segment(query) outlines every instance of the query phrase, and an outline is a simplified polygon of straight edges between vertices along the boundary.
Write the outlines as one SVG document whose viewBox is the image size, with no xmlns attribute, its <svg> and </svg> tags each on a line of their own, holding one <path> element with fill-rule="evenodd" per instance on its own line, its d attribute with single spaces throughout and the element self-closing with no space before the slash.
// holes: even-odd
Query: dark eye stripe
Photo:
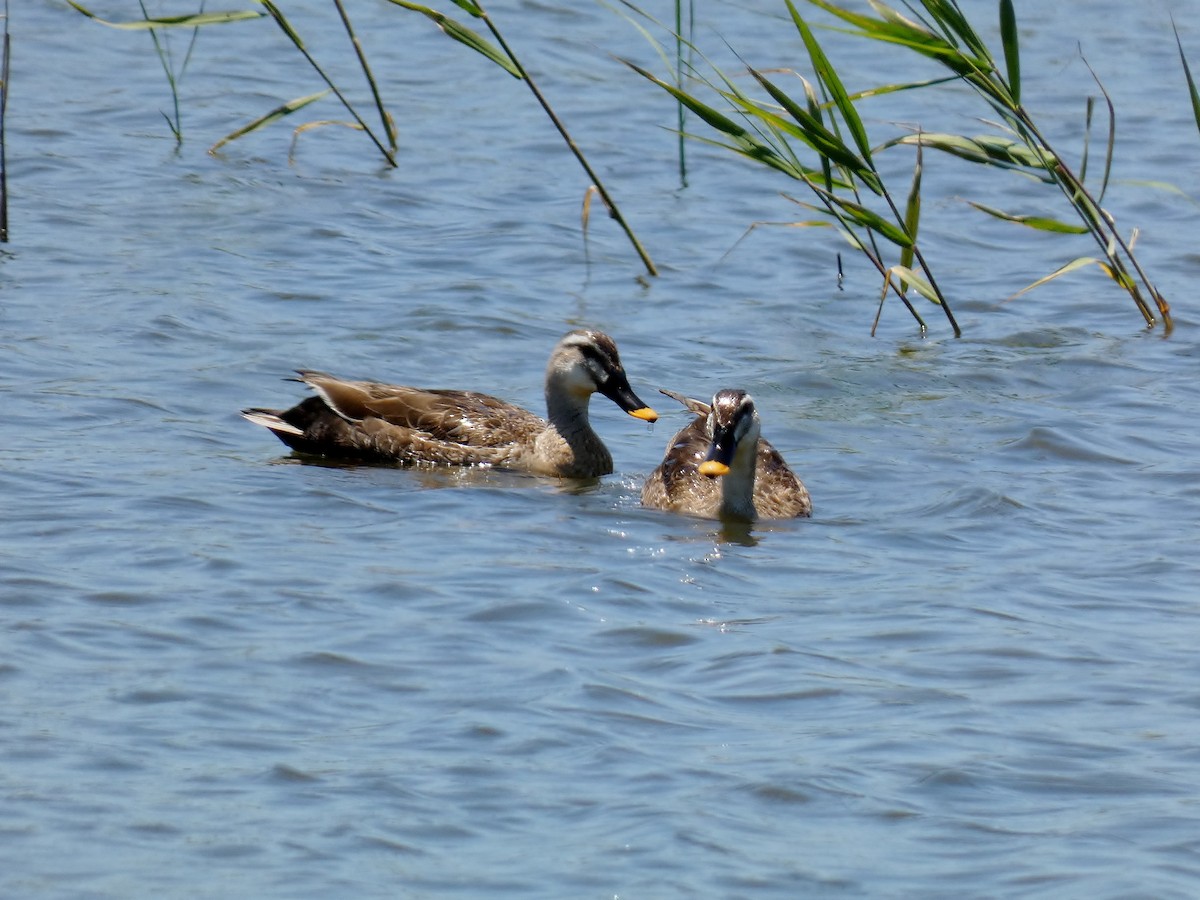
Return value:
<svg viewBox="0 0 1200 900">
<path fill-rule="evenodd" d="M 585 343 L 579 345 L 578 349 L 584 358 L 595 363 L 600 367 L 602 371 L 609 371 L 621 368 L 614 354 L 610 355 L 593 343 Z"/>
</svg>

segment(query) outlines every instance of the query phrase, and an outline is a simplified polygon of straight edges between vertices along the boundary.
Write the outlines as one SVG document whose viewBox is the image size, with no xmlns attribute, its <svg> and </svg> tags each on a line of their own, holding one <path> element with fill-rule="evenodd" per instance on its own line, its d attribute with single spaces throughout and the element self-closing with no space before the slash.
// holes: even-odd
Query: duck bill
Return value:
<svg viewBox="0 0 1200 900">
<path fill-rule="evenodd" d="M 729 466 L 714 460 L 706 460 L 699 465 L 698 471 L 703 475 L 711 477 L 719 477 L 728 474 L 730 470 Z"/>
<path fill-rule="evenodd" d="M 616 404 L 629 415 L 647 422 L 655 422 L 659 415 L 636 396 L 625 378 L 614 378 L 609 379 L 607 384 L 600 389 L 601 393 Z"/>
<path fill-rule="evenodd" d="M 719 477 L 728 474 L 737 444 L 731 429 L 719 429 L 715 433 L 705 458 L 698 468 L 700 474 L 711 477 Z"/>
</svg>

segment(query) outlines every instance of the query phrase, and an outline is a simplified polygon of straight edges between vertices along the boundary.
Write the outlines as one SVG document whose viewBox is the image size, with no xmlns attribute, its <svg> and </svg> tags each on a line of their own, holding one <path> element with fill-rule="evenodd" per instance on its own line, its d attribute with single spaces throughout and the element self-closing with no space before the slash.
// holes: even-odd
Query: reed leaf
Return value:
<svg viewBox="0 0 1200 900">
<path fill-rule="evenodd" d="M 1014 299 L 1064 275 L 1089 265 L 1096 265 L 1106 270 L 1112 276 L 1112 269 L 1106 266 L 1105 262 L 1095 257 L 1080 257 L 1070 261 L 1049 274 L 1039 279 L 1012 295 L 1010 299 Z"/>
<path fill-rule="evenodd" d="M 938 61 L 960 76 L 969 76 L 988 69 L 988 60 L 972 58 L 942 37 L 910 22 L 898 13 L 874 1 L 871 5 L 877 9 L 886 8 L 888 12 L 887 18 L 882 20 L 851 12 L 827 0 L 810 0 L 808 1 L 859 29 L 860 36 L 875 40 L 902 45 L 924 56 Z"/>
<path fill-rule="evenodd" d="M 871 161 L 871 149 L 864 126 L 840 78 L 807 24 L 796 9 L 791 0 L 785 0 L 793 21 L 800 34 L 813 65 L 814 73 L 830 94 L 858 149 L 859 154 L 869 167 Z"/>
<path fill-rule="evenodd" d="M 4 23 L 2 37 L 2 49 L 0 49 L 0 243 L 8 243 L 9 237 L 7 177 L 6 129 L 5 124 L 10 82 L 10 59 L 11 41 L 9 28 L 8 5 L 6 0 Z"/>
<path fill-rule="evenodd" d="M 509 55 L 474 31 L 442 13 L 423 5 L 405 0 L 387 0 L 393 4 L 423 14 L 435 23 L 440 30 L 449 37 L 479 53 L 519 80 L 524 78 L 522 70 L 515 63 Z M 466 1 L 453 0 L 458 5 L 477 17 L 482 17 L 482 12 L 478 6 Z"/>
<path fill-rule="evenodd" d="M 81 14 L 98 23 L 113 28 L 127 30 L 142 30 L 158 28 L 183 27 L 191 28 L 261 18 L 265 16 L 265 12 L 253 10 L 201 13 L 177 16 L 146 18 L 140 20 L 124 22 L 117 22 L 104 19 L 89 10 L 74 0 L 67 0 L 68 4 Z"/>
<path fill-rule="evenodd" d="M 1115 107 L 1111 98 L 1100 78 L 1085 57 L 1080 57 L 1096 84 L 1106 104 L 1108 115 L 1108 129 L 1106 145 L 1104 170 L 1100 189 L 1096 198 L 1097 203 L 1102 202 L 1110 180 L 1115 147 L 1116 120 Z M 1079 180 L 1083 183 L 1083 175 L 1081 174 Z M 1090 128 L 1090 114 L 1088 118 Z"/>
<path fill-rule="evenodd" d="M 1194 119 L 1200 131 L 1200 96 L 1186 57 L 1178 30 L 1172 19 L 1172 26 L 1177 43 L 1180 58 L 1187 83 Z"/>
<path fill-rule="evenodd" d="M 1008 85 L 1015 104 L 1020 105 L 1021 82 L 1019 40 L 1015 13 L 1012 0 L 1000 0 L 1000 29 L 1001 41 L 1005 58 Z"/>
<path fill-rule="evenodd" d="M 383 156 L 388 165 L 393 167 L 397 165 L 394 152 L 384 145 L 370 128 L 342 91 L 306 47 L 298 32 L 294 29 L 284 14 L 272 0 L 258 0 L 276 24 L 290 40 L 351 116 L 357 124 L 367 135 Z"/>
<path fill-rule="evenodd" d="M 744 138 L 735 138 L 735 145 L 709 141 L 698 135 L 685 135 L 690 138 L 708 142 L 764 163 L 798 180 L 806 180 L 819 175 L 828 189 L 852 190 L 851 180 L 834 177 L 828 156 L 818 152 L 821 168 L 820 172 L 802 164 L 786 140 L 789 136 L 812 148 L 816 147 L 801 127 L 744 96 L 719 92 L 743 113 L 749 123 L 760 123 L 765 127 L 755 130 L 759 136 L 754 138 L 750 132 L 743 129 Z M 775 161 L 763 159 L 763 147 L 775 155 Z"/>
<path fill-rule="evenodd" d="M 333 4 L 339 15 L 370 90 L 385 133 L 387 137 L 389 150 L 394 153 L 397 149 L 398 139 L 394 119 L 387 110 L 376 79 L 344 5 L 344 0 L 333 0 Z"/>
<path fill-rule="evenodd" d="M 888 220 L 861 204 L 825 190 L 818 185 L 810 183 L 810 187 L 847 217 L 858 224 L 883 237 L 900 248 L 913 247 L 913 239 L 902 227 Z"/>
<path fill-rule="evenodd" d="M 909 45 L 931 43 L 944 45 L 946 42 L 929 30 L 909 20 L 895 10 L 880 3 L 872 2 L 871 5 L 882 18 L 878 19 L 843 8 L 825 0 L 810 0 L 810 2 L 858 29 L 861 36 L 884 41 Z"/>
<path fill-rule="evenodd" d="M 934 304 L 941 305 L 942 299 L 925 278 L 919 273 L 907 266 L 901 265 L 894 265 L 887 270 L 887 276 L 899 278 L 901 285 L 901 293 L 907 285 L 915 288 L 921 295 Z"/>
<path fill-rule="evenodd" d="M 921 0 L 922 5 L 942 30 L 942 40 L 958 53 L 957 57 L 947 53 L 934 54 L 930 52 L 936 45 L 925 49 L 914 47 L 919 52 L 937 59 L 962 76 L 999 111 L 1006 116 L 1019 105 L 1014 99 L 1011 90 L 999 76 L 998 68 L 992 53 L 953 0 Z M 870 0 L 872 6 L 883 6 L 878 0 Z M 965 46 L 967 52 L 959 51 L 959 44 Z"/>
<path fill-rule="evenodd" d="M 805 180 L 805 174 L 747 129 L 715 109 L 699 100 L 687 92 L 667 82 L 628 60 L 623 62 L 636 72 L 668 92 L 693 113 L 711 127 L 733 139 L 736 146 L 723 145 L 741 154 L 780 170 L 799 180 Z"/>
<path fill-rule="evenodd" d="M 987 47 L 953 0 L 922 0 L 922 4 L 926 10 L 942 27 L 947 37 L 959 39 L 979 60 L 991 60 L 991 55 Z"/>
<path fill-rule="evenodd" d="M 1044 147 L 1034 149 L 1026 144 L 996 135 L 981 135 L 972 137 L 943 133 L 921 132 L 916 134 L 902 136 L 887 142 L 884 147 L 905 144 L 927 146 L 972 162 L 1025 171 L 1048 183 L 1054 183 L 1053 166 L 1056 158 Z"/>
<path fill-rule="evenodd" d="M 756 101 L 743 95 L 724 92 L 714 87 L 718 94 L 726 99 L 738 109 L 748 120 L 757 120 L 770 132 L 794 138 L 815 149 L 814 145 L 803 128 L 795 122 L 787 119 Z"/>
<path fill-rule="evenodd" d="M 761 143 L 769 147 L 782 159 L 786 159 L 793 171 L 793 178 L 798 173 L 807 171 L 785 138 L 791 136 L 808 145 L 812 144 L 807 134 L 796 124 L 781 117 L 777 110 L 750 96 L 740 89 L 736 81 L 714 67 L 715 72 L 725 87 L 720 87 L 706 79 L 702 79 L 712 90 L 735 106 L 742 115 L 747 124 L 758 134 Z M 724 145 L 730 149 L 738 149 Z"/>
<path fill-rule="evenodd" d="M 918 82 L 892 84 L 879 86 L 858 91 L 849 95 L 851 100 L 855 101 L 883 96 L 892 93 L 918 89 L 958 81 L 959 77 L 954 74 Z"/>
<path fill-rule="evenodd" d="M 1088 227 L 1062 222 L 1052 218 L 1040 216 L 1011 214 L 973 201 L 968 201 L 969 205 L 989 215 L 1002 220 L 1019 224 L 1041 231 L 1070 234 L 1087 234 L 1091 231 Z"/>
<path fill-rule="evenodd" d="M 916 150 L 916 157 L 910 190 L 906 201 L 904 223 L 905 229 L 915 243 L 918 234 L 921 205 L 922 155 L 922 146 L 918 142 Z M 900 258 L 900 265 L 904 267 L 911 267 L 914 259 L 914 247 L 906 247 L 901 249 Z"/>
<path fill-rule="evenodd" d="M 819 103 L 812 85 L 808 80 L 800 77 L 805 91 L 807 108 L 811 116 L 819 123 L 824 124 L 821 104 Z M 832 171 L 832 165 L 829 159 L 821 154 L 820 159 L 824 185 L 827 190 L 833 190 L 834 182 Z"/>
<path fill-rule="evenodd" d="M 470 0 L 451 0 L 458 6 L 472 16 L 478 18 L 482 18 L 484 14 L 482 8 Z"/>
<path fill-rule="evenodd" d="M 861 158 L 805 107 L 798 104 L 755 69 L 750 69 L 750 73 L 771 96 L 778 103 L 796 120 L 800 128 L 797 135 L 822 156 L 847 169 L 860 179 L 876 194 L 881 194 L 883 189 L 878 177 L 869 164 Z"/>
<path fill-rule="evenodd" d="M 214 153 L 227 144 L 245 135 L 262 128 L 299 110 L 320 99 L 330 93 L 329 89 L 293 100 L 279 106 L 263 116 L 236 130 L 218 141 L 208 150 L 209 154 Z"/>
<path fill-rule="evenodd" d="M 1085 114 L 1083 142 L 1079 168 L 1079 176 L 1081 181 L 1086 183 L 1090 154 L 1090 145 L 1095 103 L 1094 96 L 1087 96 L 1085 103 Z"/>
<path fill-rule="evenodd" d="M 906 17 L 895 9 L 877 0 L 868 0 L 869 4 L 884 21 L 894 24 L 899 25 L 917 32 L 921 32 L 927 35 L 933 35 L 932 31 L 927 24 L 916 22 Z M 914 16 L 920 17 L 914 10 Z"/>
<path fill-rule="evenodd" d="M 657 276 L 658 271 L 653 261 L 584 153 L 571 136 L 565 124 L 557 114 L 547 98 L 511 49 L 496 24 L 479 2 L 475 0 L 473 6 L 499 45 L 500 50 L 543 110 L 603 200 L 612 220 L 622 229 L 650 276 Z"/>
</svg>

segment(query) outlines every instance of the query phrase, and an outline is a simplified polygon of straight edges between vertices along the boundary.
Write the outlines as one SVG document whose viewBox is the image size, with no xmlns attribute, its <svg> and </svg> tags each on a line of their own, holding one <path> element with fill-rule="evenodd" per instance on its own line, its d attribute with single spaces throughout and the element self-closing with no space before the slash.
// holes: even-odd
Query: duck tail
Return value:
<svg viewBox="0 0 1200 900">
<path fill-rule="evenodd" d="M 280 411 L 261 408 L 251 408 L 241 410 L 241 415 L 250 422 L 264 427 L 281 436 L 285 434 L 299 436 L 303 436 L 304 431 L 283 419 Z"/>
</svg>

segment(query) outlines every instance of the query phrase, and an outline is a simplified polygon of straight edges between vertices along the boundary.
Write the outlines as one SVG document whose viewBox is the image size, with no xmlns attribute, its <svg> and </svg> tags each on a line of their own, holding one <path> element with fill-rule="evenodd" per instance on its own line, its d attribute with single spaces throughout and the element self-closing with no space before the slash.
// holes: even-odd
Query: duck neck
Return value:
<svg viewBox="0 0 1200 900">
<path fill-rule="evenodd" d="M 591 477 L 612 472 L 612 459 L 609 452 L 590 424 L 588 414 L 590 395 L 576 395 L 566 391 L 555 391 L 552 385 L 547 387 L 546 400 L 549 428 L 539 442 L 543 453 L 552 453 L 562 461 L 560 465 L 564 474 L 577 477 Z"/>
<path fill-rule="evenodd" d="M 728 473 L 720 477 L 721 501 L 719 513 L 722 518 L 753 522 L 758 517 L 753 496 L 754 492 L 757 458 L 757 440 L 747 440 L 740 443 L 735 453 Z"/>
</svg>

